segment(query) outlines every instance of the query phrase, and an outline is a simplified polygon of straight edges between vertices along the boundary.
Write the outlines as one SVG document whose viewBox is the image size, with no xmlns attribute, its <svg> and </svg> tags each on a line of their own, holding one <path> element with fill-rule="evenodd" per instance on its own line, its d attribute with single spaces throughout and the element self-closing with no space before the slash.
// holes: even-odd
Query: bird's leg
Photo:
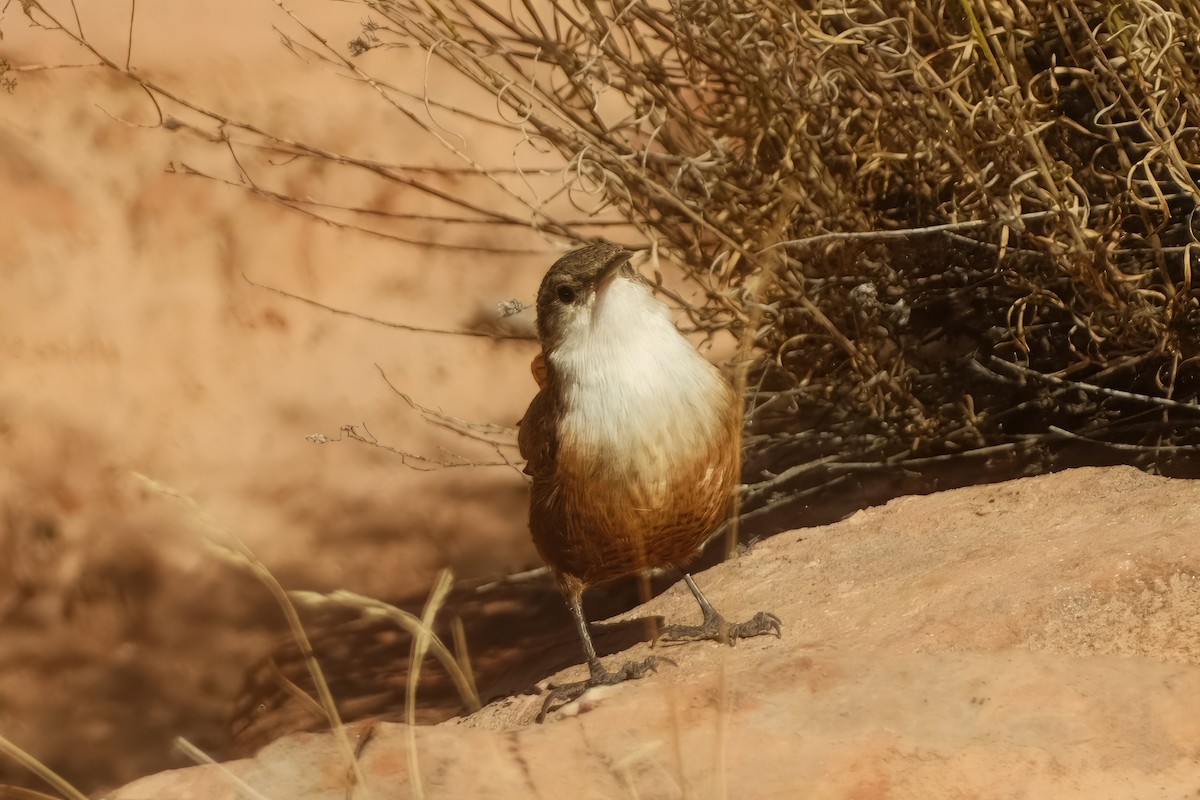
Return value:
<svg viewBox="0 0 1200 800">
<path fill-rule="evenodd" d="M 554 704 L 562 705 L 578 698 L 589 688 L 596 686 L 615 685 L 626 680 L 642 678 L 649 672 L 654 672 L 660 663 L 675 663 L 665 657 L 649 656 L 645 660 L 628 662 L 615 671 L 606 670 L 597 656 L 582 609 L 582 590 L 574 590 L 566 593 L 566 600 L 584 647 L 588 663 L 590 676 L 587 680 L 552 686 L 544 701 L 536 722 L 542 723 Z"/>
<path fill-rule="evenodd" d="M 690 574 L 684 572 L 684 579 L 701 607 L 703 619 L 699 625 L 671 625 L 664 628 L 661 633 L 661 638 L 676 641 L 689 641 L 710 639 L 735 645 L 738 639 L 773 633 L 781 638 L 782 621 L 774 614 L 767 612 L 759 612 L 747 622 L 739 623 L 729 623 L 716 611 L 692 578 Z"/>
</svg>

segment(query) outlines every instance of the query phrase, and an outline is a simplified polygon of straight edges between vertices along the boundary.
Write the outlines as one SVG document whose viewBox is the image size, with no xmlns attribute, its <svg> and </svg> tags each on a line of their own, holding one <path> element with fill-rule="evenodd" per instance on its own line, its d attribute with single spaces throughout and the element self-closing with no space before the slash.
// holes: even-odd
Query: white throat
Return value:
<svg viewBox="0 0 1200 800">
<path fill-rule="evenodd" d="M 597 293 L 588 306 L 580 308 L 561 344 L 547 356 L 561 381 L 563 406 L 560 435 L 603 452 L 608 459 L 639 450 L 642 460 L 651 452 L 661 467 L 669 468 L 671 457 L 707 451 L 708 443 L 722 431 L 730 390 L 724 378 L 675 328 L 666 309 L 642 283 L 619 275 Z"/>
</svg>

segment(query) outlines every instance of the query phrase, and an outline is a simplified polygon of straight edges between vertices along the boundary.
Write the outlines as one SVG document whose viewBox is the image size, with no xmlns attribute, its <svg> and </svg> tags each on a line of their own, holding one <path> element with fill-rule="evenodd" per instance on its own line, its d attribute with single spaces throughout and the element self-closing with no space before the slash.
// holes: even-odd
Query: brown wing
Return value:
<svg viewBox="0 0 1200 800">
<path fill-rule="evenodd" d="M 523 419 L 519 422 L 518 441 L 520 453 L 528 461 L 523 472 L 535 477 L 551 475 L 554 471 L 557 454 L 557 431 L 555 423 L 557 407 L 557 400 L 554 393 L 547 388 L 542 388 L 532 401 Z"/>
</svg>

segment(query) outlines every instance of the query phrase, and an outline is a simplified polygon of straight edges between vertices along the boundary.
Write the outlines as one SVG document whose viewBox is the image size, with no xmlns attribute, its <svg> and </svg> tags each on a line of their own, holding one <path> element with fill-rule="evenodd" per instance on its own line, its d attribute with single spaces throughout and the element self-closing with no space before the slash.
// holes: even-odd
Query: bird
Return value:
<svg viewBox="0 0 1200 800">
<path fill-rule="evenodd" d="M 710 639 L 727 642 L 764 634 L 783 635 L 779 617 L 762 611 L 745 623 L 728 623 L 714 608 L 684 567 L 731 513 L 740 470 L 742 403 L 731 383 L 674 327 L 668 308 L 655 297 L 652 284 L 631 265 L 632 252 L 610 242 L 598 242 L 566 254 L 554 263 L 540 283 L 536 304 L 537 332 L 542 347 L 531 368 L 540 387 L 519 425 L 518 444 L 531 482 L 529 524 L 534 546 L 553 574 L 578 631 L 590 672 L 586 680 L 550 687 L 537 719 L 541 723 L 554 707 L 579 698 L 588 688 L 642 678 L 668 659 L 652 656 L 608 670 L 598 658 L 582 608 L 583 593 L 588 588 L 626 576 L 674 567 L 680 570 L 704 617 L 699 625 L 668 625 L 660 633 L 661 639 L 684 641 Z"/>
</svg>

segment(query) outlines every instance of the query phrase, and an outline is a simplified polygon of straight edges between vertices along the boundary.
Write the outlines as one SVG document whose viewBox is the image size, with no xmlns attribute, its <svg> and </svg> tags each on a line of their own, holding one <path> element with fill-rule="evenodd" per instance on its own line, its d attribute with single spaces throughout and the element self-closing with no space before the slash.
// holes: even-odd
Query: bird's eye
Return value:
<svg viewBox="0 0 1200 800">
<path fill-rule="evenodd" d="M 557 288 L 557 297 L 562 303 L 569 304 L 574 302 L 576 298 L 576 293 L 574 289 L 567 285 L 563 285 Z"/>
</svg>

